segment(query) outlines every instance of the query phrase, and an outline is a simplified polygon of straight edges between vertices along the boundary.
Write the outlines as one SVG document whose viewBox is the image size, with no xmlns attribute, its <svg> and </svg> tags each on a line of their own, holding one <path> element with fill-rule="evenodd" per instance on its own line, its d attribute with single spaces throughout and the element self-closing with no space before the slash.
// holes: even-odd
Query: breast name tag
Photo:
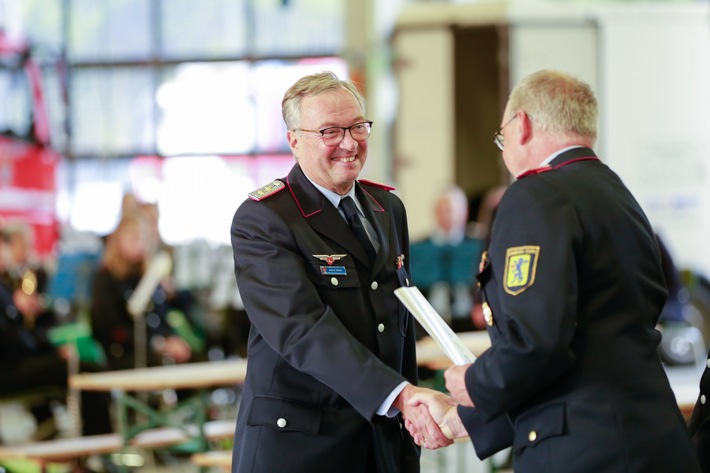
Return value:
<svg viewBox="0 0 710 473">
<path fill-rule="evenodd" d="M 320 270 L 322 275 L 329 275 L 342 276 L 347 275 L 346 268 L 343 266 L 320 266 Z"/>
</svg>

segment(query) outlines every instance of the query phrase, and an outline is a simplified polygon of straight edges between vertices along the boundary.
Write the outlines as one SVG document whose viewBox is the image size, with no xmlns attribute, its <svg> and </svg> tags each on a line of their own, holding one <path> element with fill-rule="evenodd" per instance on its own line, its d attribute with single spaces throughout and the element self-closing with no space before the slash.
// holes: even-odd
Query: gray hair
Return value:
<svg viewBox="0 0 710 473">
<path fill-rule="evenodd" d="M 348 80 L 341 80 L 333 72 L 323 72 L 302 77 L 287 90 L 282 101 L 282 113 L 285 124 L 289 130 L 293 130 L 299 127 L 300 123 L 300 116 L 301 112 L 300 108 L 303 98 L 311 96 L 315 96 L 323 92 L 332 91 L 343 88 L 351 92 L 357 101 L 364 115 L 365 113 L 365 100 L 354 83 Z"/>
<path fill-rule="evenodd" d="M 526 76 L 515 86 L 510 95 L 506 109 L 506 113 L 511 114 L 521 110 L 527 113 L 535 127 L 555 135 L 578 135 L 595 141 L 597 136 L 598 106 L 596 97 L 588 84 L 570 75 L 560 71 L 545 69 Z"/>
</svg>

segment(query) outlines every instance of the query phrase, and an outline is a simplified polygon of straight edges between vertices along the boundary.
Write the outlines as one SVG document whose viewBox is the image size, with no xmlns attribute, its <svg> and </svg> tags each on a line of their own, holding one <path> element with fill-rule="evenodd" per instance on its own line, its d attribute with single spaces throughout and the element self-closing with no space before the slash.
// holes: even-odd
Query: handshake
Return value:
<svg viewBox="0 0 710 473">
<path fill-rule="evenodd" d="M 472 408 L 473 404 L 465 385 L 465 373 L 470 364 L 461 366 L 453 366 L 446 370 L 445 375 L 446 387 L 451 396 L 430 389 L 407 385 L 397 398 L 394 404 L 403 414 L 405 421 L 405 426 L 413 438 L 416 444 L 429 449 L 438 449 L 452 444 L 454 439 L 469 435 L 459 417 L 456 407 L 460 404 Z"/>
</svg>

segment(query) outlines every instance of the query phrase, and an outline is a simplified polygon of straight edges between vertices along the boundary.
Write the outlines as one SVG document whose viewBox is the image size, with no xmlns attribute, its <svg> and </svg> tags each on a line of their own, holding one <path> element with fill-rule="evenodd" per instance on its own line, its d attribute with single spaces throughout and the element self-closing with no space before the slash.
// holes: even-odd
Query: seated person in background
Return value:
<svg viewBox="0 0 710 473">
<path fill-rule="evenodd" d="M 674 261 L 670 252 L 659 235 L 657 233 L 656 236 L 661 256 L 661 264 L 669 295 L 659 320 L 661 324 L 668 322 L 689 323 L 685 309 L 689 303 L 689 294 L 687 289 L 683 283 L 679 272 L 675 265 Z"/>
<path fill-rule="evenodd" d="M 127 303 L 143 276 L 147 265 L 142 223 L 137 215 L 129 214 L 123 216 L 114 232 L 107 236 L 104 253 L 100 265 L 93 282 L 91 311 L 91 323 L 94 336 L 101 344 L 106 354 L 109 369 L 130 369 L 136 367 L 136 352 L 134 320 L 128 310 Z M 155 290 L 145 312 L 146 347 L 138 347 L 145 351 L 145 359 L 150 367 L 163 364 L 164 357 L 178 363 L 190 361 L 192 354 L 190 346 L 184 339 L 177 335 L 166 319 L 169 310 L 164 289 L 159 285 Z"/>
<path fill-rule="evenodd" d="M 436 227 L 430 236 L 411 245 L 412 275 L 415 283 L 435 309 L 449 324 L 455 332 L 474 330 L 471 316 L 475 286 L 474 278 L 483 248 L 483 241 L 466 235 L 466 229 L 468 218 L 468 200 L 462 189 L 455 185 L 451 185 L 442 192 L 435 203 L 435 215 Z M 425 335 L 419 326 L 418 337 Z"/>
<path fill-rule="evenodd" d="M 31 389 L 56 386 L 68 388 L 69 358 L 77 355 L 71 346 L 56 347 L 44 337 L 44 333 L 32 330 L 37 316 L 46 309 L 41 302 L 39 293 L 25 290 L 21 287 L 10 287 L 1 281 L 0 286 L 0 395 L 18 394 Z M 110 416 L 110 393 L 88 392 L 81 392 L 81 413 L 83 425 L 82 434 L 87 435 L 108 433 L 112 431 Z M 52 413 L 47 405 L 36 408 L 33 412 L 39 423 L 47 419 Z M 79 371 L 89 372 L 103 370 L 100 366 L 90 363 L 80 362 Z M 5 247 L 5 240 L 0 238 L 0 248 Z"/>
<path fill-rule="evenodd" d="M 665 363 L 671 365 L 688 365 L 697 363 L 706 351 L 702 334 L 702 320 L 697 309 L 690 300 L 690 294 L 675 264 L 671 254 L 660 236 L 655 234 L 661 257 L 661 265 L 668 292 L 668 296 L 660 316 L 657 327 L 663 336 L 659 345 L 659 354 Z"/>
<path fill-rule="evenodd" d="M 0 272 L 0 278 L 7 287 L 13 290 L 22 289 L 24 293 L 36 295 L 33 299 L 38 305 L 37 309 L 26 315 L 26 326 L 46 338 L 48 330 L 57 324 L 55 313 L 51 309 L 50 298 L 47 292 L 48 275 L 44 266 L 38 262 L 33 253 L 34 239 L 31 226 L 24 222 L 16 221 L 5 224 L 0 233 L 3 245 L 0 254 L 2 261 L 2 268 Z"/>
<path fill-rule="evenodd" d="M 497 186 L 486 191 L 481 198 L 475 221 L 469 223 L 469 232 L 474 238 L 478 238 L 484 242 L 484 252 L 489 247 L 492 227 L 499 203 L 508 186 Z M 483 311 L 483 301 L 481 292 L 478 288 L 474 293 L 474 302 L 471 316 L 474 327 L 479 330 L 486 329 L 487 325 Z M 484 262 L 482 259 L 479 263 L 479 268 Z"/>
<path fill-rule="evenodd" d="M 139 202 L 137 209 L 143 223 L 144 235 L 144 248 L 146 257 L 148 261 L 160 253 L 165 251 L 173 263 L 170 274 L 165 276 L 161 282 L 161 286 L 166 296 L 166 304 L 170 307 L 168 320 L 179 335 L 188 342 L 192 351 L 191 361 L 203 361 L 207 360 L 206 343 L 206 334 L 207 325 L 199 302 L 190 290 L 176 286 L 175 281 L 176 267 L 180 262 L 176 256 L 175 248 L 165 242 L 162 237 L 159 226 L 160 217 L 159 206 L 155 203 Z"/>
</svg>

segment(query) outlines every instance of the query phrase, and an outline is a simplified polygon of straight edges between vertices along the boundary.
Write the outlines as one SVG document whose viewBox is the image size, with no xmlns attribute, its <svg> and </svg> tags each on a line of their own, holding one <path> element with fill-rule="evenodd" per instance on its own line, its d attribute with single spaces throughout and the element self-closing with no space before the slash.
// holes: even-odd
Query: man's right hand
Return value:
<svg viewBox="0 0 710 473">
<path fill-rule="evenodd" d="M 425 406 L 445 436 L 450 439 L 465 437 L 468 433 L 462 423 L 458 415 L 457 409 L 458 403 L 452 398 L 439 392 L 433 391 L 431 392 L 421 392 L 416 394 L 409 399 L 409 403 L 415 406 Z M 405 426 L 410 430 L 411 425 L 405 422 Z M 422 446 L 428 447 L 427 444 Z"/>
<path fill-rule="evenodd" d="M 418 445 L 431 449 L 436 449 L 450 445 L 454 442 L 444 434 L 436 421 L 423 403 L 412 403 L 411 400 L 417 394 L 424 396 L 444 395 L 437 391 L 408 384 L 397 397 L 392 405 L 401 411 L 405 419 L 405 426 L 412 436 Z"/>
</svg>

